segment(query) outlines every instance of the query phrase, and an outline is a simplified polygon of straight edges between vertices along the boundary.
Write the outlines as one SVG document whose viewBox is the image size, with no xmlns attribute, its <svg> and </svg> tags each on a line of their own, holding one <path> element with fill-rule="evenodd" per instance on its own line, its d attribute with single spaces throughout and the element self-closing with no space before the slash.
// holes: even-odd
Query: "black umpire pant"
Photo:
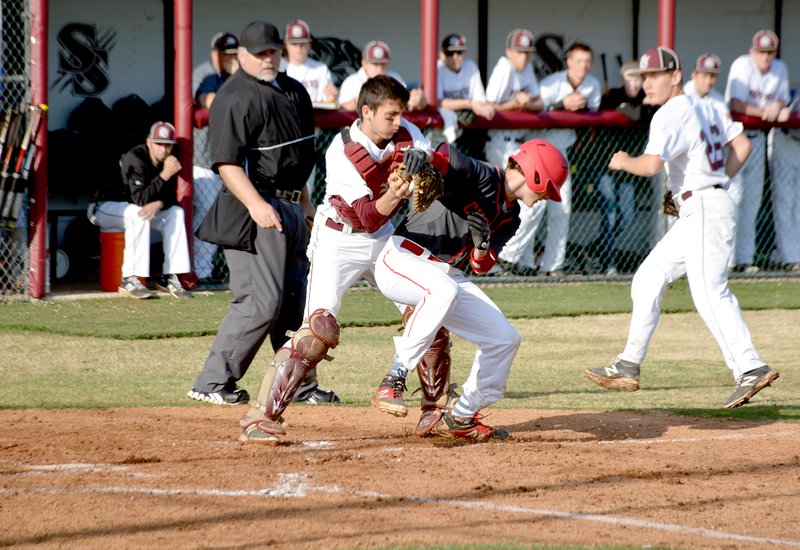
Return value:
<svg viewBox="0 0 800 550">
<path fill-rule="evenodd" d="M 267 336 L 271 336 L 274 350 L 286 341 L 285 331 L 298 329 L 302 322 L 306 290 L 308 267 L 306 251 L 309 236 L 305 219 L 299 205 L 272 197 L 264 197 L 276 210 L 281 220 L 283 231 L 258 228 L 254 253 L 236 250 L 225 250 L 230 276 L 229 288 L 233 296 L 229 312 L 223 320 L 208 357 L 194 384 L 195 391 L 211 393 L 232 385 L 243 377 Z"/>
</svg>

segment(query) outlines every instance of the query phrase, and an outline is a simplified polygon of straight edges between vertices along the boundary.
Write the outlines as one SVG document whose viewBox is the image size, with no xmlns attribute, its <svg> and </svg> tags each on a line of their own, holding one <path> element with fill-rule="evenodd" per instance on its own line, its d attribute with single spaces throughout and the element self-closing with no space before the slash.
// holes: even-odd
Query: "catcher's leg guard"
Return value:
<svg viewBox="0 0 800 550">
<path fill-rule="evenodd" d="M 417 367 L 422 394 L 421 415 L 416 430 L 417 435 L 424 436 L 429 435 L 440 421 L 446 409 L 452 406 L 458 396 L 449 383 L 450 368 L 451 364 L 449 331 L 442 326 L 437 333 L 431 346 L 425 354 Z"/>
<path fill-rule="evenodd" d="M 336 319 L 330 311 L 318 309 L 313 312 L 304 326 L 291 335 L 290 347 L 283 347 L 277 351 L 262 380 L 257 399 L 239 422 L 243 429 L 242 440 L 273 442 L 277 441 L 277 436 L 286 434 L 279 421 L 281 415 L 289 404 L 304 378 L 323 359 L 333 359 L 326 354 L 328 350 L 337 346 L 339 341 L 340 328 Z"/>
</svg>

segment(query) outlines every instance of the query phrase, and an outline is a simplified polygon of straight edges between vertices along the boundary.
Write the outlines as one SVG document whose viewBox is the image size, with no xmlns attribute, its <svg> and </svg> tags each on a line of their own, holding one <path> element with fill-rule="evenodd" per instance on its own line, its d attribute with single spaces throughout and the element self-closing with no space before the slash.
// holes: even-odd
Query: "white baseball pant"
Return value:
<svg viewBox="0 0 800 550">
<path fill-rule="evenodd" d="M 733 257 L 731 265 L 750 265 L 754 264 L 756 241 L 756 225 L 757 215 L 760 208 L 765 178 L 766 142 L 764 133 L 759 131 L 754 137 L 749 137 L 753 149 L 747 160 L 735 177 L 730 182 L 729 193 L 736 206 L 736 233 L 733 248 Z"/>
<path fill-rule="evenodd" d="M 96 205 L 92 222 L 102 228 L 125 231 L 125 245 L 122 268 L 122 277 L 135 276 L 147 278 L 150 274 L 150 230 L 155 229 L 162 233 L 164 257 L 162 268 L 163 274 L 183 274 L 191 271 L 185 223 L 184 211 L 181 207 L 175 206 L 159 211 L 150 222 L 139 216 L 140 206 L 128 202 L 104 201 Z"/>
<path fill-rule="evenodd" d="M 426 249 L 404 237 L 392 236 L 379 256 L 375 269 L 376 284 L 385 296 L 396 303 L 414 306 L 414 312 L 407 322 L 403 335 L 395 338 L 395 345 L 398 357 L 408 370 L 413 370 L 432 343 L 436 333 L 442 325 L 453 333 L 478 345 L 469 377 L 462 387 L 462 394 L 452 412 L 458 416 L 471 416 L 504 396 L 510 369 L 522 338 L 490 298 L 459 271 L 438 260 Z"/>
<path fill-rule="evenodd" d="M 639 364 L 644 361 L 651 337 L 660 318 L 660 306 L 668 285 L 686 274 L 695 307 L 721 348 L 726 363 L 736 380 L 742 374 L 764 365 L 753 345 L 750 334 L 736 299 L 729 289 L 727 272 L 735 226 L 733 201 L 725 190 L 710 188 L 696 192 L 680 206 L 680 216 L 664 237 L 649 254 L 635 274 L 631 289 L 633 307 L 628 338 L 624 352 L 619 355 L 621 359 Z"/>
<path fill-rule="evenodd" d="M 772 204 L 775 233 L 775 238 L 779 260 L 786 264 L 800 264 L 800 142 L 779 129 L 773 129 L 771 135 L 770 162 Z"/>
</svg>

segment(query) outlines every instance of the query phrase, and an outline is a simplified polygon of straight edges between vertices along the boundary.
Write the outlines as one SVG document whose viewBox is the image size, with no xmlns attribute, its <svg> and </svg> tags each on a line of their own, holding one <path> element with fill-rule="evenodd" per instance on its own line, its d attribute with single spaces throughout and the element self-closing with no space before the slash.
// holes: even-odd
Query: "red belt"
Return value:
<svg viewBox="0 0 800 550">
<path fill-rule="evenodd" d="M 343 233 L 345 225 L 341 223 L 336 222 L 330 218 L 326 218 L 325 225 L 330 228 Z M 352 229 L 351 233 L 366 233 L 362 230 Z"/>
<path fill-rule="evenodd" d="M 407 239 L 403 239 L 400 244 L 400 248 L 402 248 L 410 252 L 415 255 L 422 257 L 429 260 L 439 262 L 443 262 L 439 258 L 431 254 L 424 256 L 425 250 L 423 247 L 414 242 Z"/>
<path fill-rule="evenodd" d="M 691 196 L 693 196 L 694 191 L 687 191 L 679 195 L 683 202 L 684 201 L 688 200 Z M 721 184 L 716 184 L 711 187 L 714 189 L 722 189 L 725 187 Z"/>
</svg>

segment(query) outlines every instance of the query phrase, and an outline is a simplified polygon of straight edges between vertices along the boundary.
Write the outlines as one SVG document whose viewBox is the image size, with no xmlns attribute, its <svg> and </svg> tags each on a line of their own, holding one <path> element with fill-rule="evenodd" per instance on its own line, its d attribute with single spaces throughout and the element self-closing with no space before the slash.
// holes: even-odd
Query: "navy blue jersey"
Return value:
<svg viewBox="0 0 800 550">
<path fill-rule="evenodd" d="M 509 201 L 505 191 L 505 172 L 500 168 L 468 157 L 444 142 L 437 150 L 449 157 L 449 167 L 444 179 L 444 195 L 424 212 L 411 211 L 396 230 L 397 235 L 404 236 L 425 247 L 441 259 L 460 269 L 469 265 L 471 251 L 474 247 L 466 219 L 467 215 L 475 211 L 481 211 L 489 222 L 491 231 L 490 247 L 497 255 L 520 226 L 519 216 L 520 208 L 516 200 Z"/>
</svg>

